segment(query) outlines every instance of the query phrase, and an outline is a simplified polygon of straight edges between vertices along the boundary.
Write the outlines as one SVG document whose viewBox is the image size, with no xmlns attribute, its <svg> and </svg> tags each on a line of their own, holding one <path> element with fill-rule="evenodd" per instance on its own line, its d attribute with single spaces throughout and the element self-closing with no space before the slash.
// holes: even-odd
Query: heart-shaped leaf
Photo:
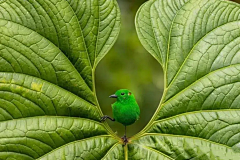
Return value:
<svg viewBox="0 0 240 160">
<path fill-rule="evenodd" d="M 157 110 L 152 119 L 143 131 L 136 135 L 129 146 L 129 156 L 135 159 L 225 159 L 239 159 L 240 154 L 234 151 L 239 150 L 240 138 L 240 105 L 239 100 L 240 88 L 240 49 L 239 45 L 240 41 L 240 5 L 232 2 L 221 0 L 151 0 L 142 5 L 137 14 L 136 19 L 136 26 L 138 35 L 143 45 L 158 61 L 163 67 L 165 74 L 165 91 L 161 102 Z"/>
<path fill-rule="evenodd" d="M 102 114 L 97 102 L 94 83 L 94 72 L 97 65 L 114 43 L 118 35 L 120 28 L 120 13 L 116 0 L 4 0 L 0 2 L 0 122 L 0 159 L 14 159 L 18 160 L 45 159 L 73 159 L 77 158 L 86 159 L 112 159 L 112 157 L 119 158 L 123 157 L 123 150 L 118 138 L 110 136 L 111 132 L 108 127 L 99 122 L 100 117 Z"/>
</svg>

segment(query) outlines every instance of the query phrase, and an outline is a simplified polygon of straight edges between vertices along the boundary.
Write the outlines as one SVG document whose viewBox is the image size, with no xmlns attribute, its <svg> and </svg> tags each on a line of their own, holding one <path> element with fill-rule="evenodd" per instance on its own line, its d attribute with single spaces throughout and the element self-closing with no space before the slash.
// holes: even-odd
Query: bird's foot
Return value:
<svg viewBox="0 0 240 160">
<path fill-rule="evenodd" d="M 100 119 L 101 122 L 105 122 L 108 117 L 107 115 L 103 115 L 105 116 L 101 117 L 101 121 Z"/>
<path fill-rule="evenodd" d="M 120 138 L 123 140 L 124 145 L 126 145 L 128 143 L 128 139 L 127 138 L 125 134 L 123 137 Z"/>
<path fill-rule="evenodd" d="M 103 122 L 107 119 L 112 120 L 110 121 L 114 121 L 116 120 L 112 118 L 107 115 L 104 115 L 101 119 L 100 121 Z"/>
</svg>

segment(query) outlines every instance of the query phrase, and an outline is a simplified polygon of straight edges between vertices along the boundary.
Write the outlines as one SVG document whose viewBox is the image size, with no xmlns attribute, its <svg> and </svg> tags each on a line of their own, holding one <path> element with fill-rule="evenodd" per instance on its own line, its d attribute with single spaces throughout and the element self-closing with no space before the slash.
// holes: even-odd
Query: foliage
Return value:
<svg viewBox="0 0 240 160">
<path fill-rule="evenodd" d="M 103 115 L 97 100 L 94 80 L 96 66 L 109 50 L 116 40 L 120 29 L 120 13 L 117 2 L 113 0 L 4 0 L 0 2 L 0 122 L 0 159 L 30 160 L 35 159 L 110 159 L 219 159 L 238 159 L 240 147 L 240 109 L 239 101 L 240 59 L 239 55 L 240 19 L 240 6 L 232 2 L 220 0 L 152 0 L 145 3 L 140 7 L 136 17 L 136 27 L 139 38 L 143 45 L 162 66 L 165 74 L 164 94 L 157 110 L 147 126 L 140 132 L 131 138 L 129 143 L 124 147 L 120 138 L 116 136 L 106 123 L 100 123 L 99 119 Z"/>
</svg>

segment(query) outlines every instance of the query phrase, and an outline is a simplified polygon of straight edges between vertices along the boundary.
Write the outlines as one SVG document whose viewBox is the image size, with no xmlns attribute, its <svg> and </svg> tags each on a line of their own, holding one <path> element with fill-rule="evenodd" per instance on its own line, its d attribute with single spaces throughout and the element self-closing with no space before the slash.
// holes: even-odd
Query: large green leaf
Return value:
<svg viewBox="0 0 240 160">
<path fill-rule="evenodd" d="M 108 125 L 99 122 L 102 113 L 97 101 L 94 80 L 94 73 L 97 65 L 114 43 L 120 30 L 120 13 L 116 0 L 1 0 L 0 5 L 0 159 L 30 160 L 35 159 L 65 159 L 69 160 L 76 159 L 101 159 L 105 160 L 124 159 L 210 159 L 237 160 L 240 156 L 240 103 L 239 105 L 240 69 L 239 45 L 240 39 L 240 5 L 231 2 L 219 0 L 151 0 L 145 3 L 139 10 L 136 17 L 136 26 L 139 37 L 143 45 L 157 60 L 163 67 L 165 74 L 165 91 L 161 102 L 155 114 L 149 123 L 140 133 L 129 139 L 129 143 L 124 147 L 122 141 L 109 129 Z"/>
<path fill-rule="evenodd" d="M 226 160 L 229 159 L 235 160 L 240 158 L 240 154 L 236 151 L 240 149 L 240 96 L 240 49 L 239 45 L 240 41 L 240 5 L 229 1 L 219 0 L 151 0 L 141 6 L 136 17 L 136 27 L 139 38 L 144 47 L 152 54 L 163 67 L 165 74 L 165 91 L 159 107 L 151 120 L 144 130 L 132 138 L 131 144 L 127 146 L 129 150 L 128 156 L 132 159 L 220 159 Z"/>
<path fill-rule="evenodd" d="M 108 126 L 101 123 L 99 121 L 102 114 L 96 98 L 94 82 L 94 75 L 95 69 L 98 63 L 109 50 L 116 40 L 120 29 L 120 13 L 116 0 L 4 0 L 0 2 L 0 159 L 13 159 L 20 160 L 43 159 L 114 159 L 121 159 L 124 155 L 120 139 L 113 135 Z"/>
</svg>

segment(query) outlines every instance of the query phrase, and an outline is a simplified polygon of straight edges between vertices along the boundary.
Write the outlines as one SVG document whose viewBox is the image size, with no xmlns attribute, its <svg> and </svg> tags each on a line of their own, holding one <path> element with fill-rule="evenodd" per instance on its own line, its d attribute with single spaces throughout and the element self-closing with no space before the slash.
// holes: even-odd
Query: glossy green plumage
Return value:
<svg viewBox="0 0 240 160">
<path fill-rule="evenodd" d="M 133 124 L 135 121 L 139 119 L 140 114 L 140 110 L 138 105 L 133 94 L 128 90 L 126 89 L 120 89 L 122 90 L 118 90 L 115 94 L 117 97 L 117 101 L 113 104 L 112 105 L 113 114 L 113 118 L 118 122 L 126 126 Z"/>
</svg>

